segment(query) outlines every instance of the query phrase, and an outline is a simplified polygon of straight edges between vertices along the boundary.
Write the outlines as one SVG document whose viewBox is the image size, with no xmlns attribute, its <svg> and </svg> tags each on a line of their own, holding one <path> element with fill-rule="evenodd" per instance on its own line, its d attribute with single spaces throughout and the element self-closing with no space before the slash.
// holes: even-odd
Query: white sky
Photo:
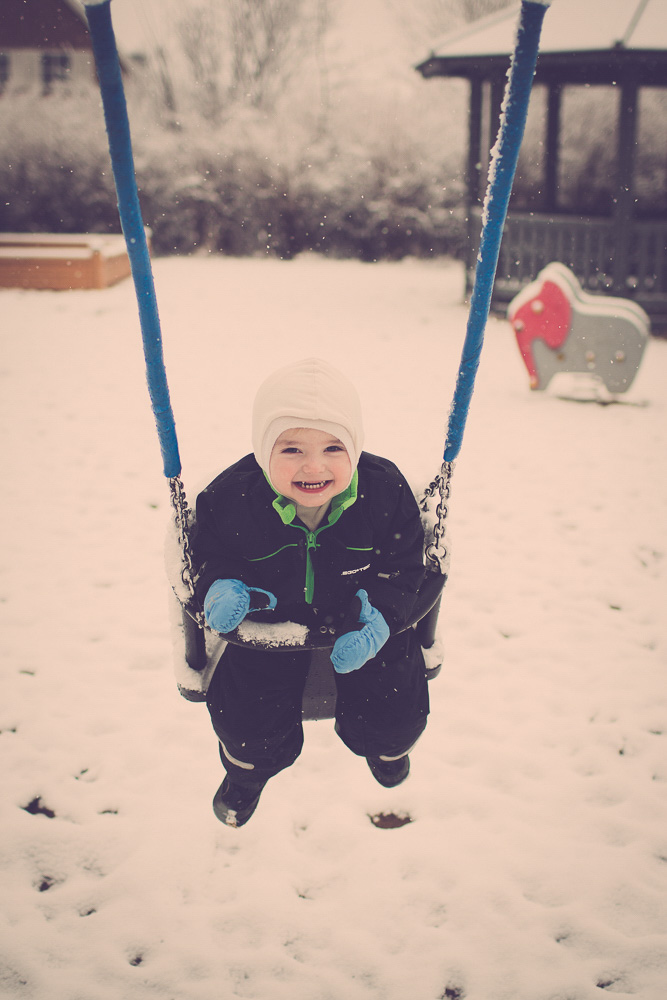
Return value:
<svg viewBox="0 0 667 1000">
<path fill-rule="evenodd" d="M 369 48 L 382 48 L 393 43 L 400 43 L 399 34 L 389 5 L 380 0 L 364 0 L 361 4 L 352 0 L 335 0 L 331 5 L 332 14 L 340 25 L 341 31 L 350 50 L 361 53 Z M 162 38 L 179 9 L 187 6 L 187 0 L 112 0 L 111 9 L 113 22 L 119 42 L 125 47 L 131 49 L 151 46 L 156 39 Z"/>
</svg>

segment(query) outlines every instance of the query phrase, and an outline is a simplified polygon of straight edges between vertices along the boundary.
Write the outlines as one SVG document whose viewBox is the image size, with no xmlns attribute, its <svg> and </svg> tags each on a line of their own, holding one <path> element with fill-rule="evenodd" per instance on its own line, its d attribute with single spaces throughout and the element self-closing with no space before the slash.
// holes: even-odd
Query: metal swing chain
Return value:
<svg viewBox="0 0 667 1000">
<path fill-rule="evenodd" d="M 427 513 L 429 509 L 429 501 L 438 493 L 439 501 L 435 511 L 437 520 L 432 529 L 434 541 L 430 542 L 425 549 L 425 555 L 433 570 L 443 574 L 447 573 L 448 550 L 445 544 L 446 524 L 454 462 L 444 461 L 436 478 L 425 488 L 423 496 L 419 503 L 420 508 L 423 513 Z"/>
<path fill-rule="evenodd" d="M 169 479 L 170 495 L 171 504 L 173 509 L 178 541 L 180 546 L 182 559 L 181 578 L 194 602 L 195 596 L 195 572 L 192 557 L 189 534 L 192 512 L 188 506 L 184 487 L 181 479 L 179 475 Z M 200 611 L 189 611 L 198 622 L 203 625 L 203 617 Z"/>
</svg>

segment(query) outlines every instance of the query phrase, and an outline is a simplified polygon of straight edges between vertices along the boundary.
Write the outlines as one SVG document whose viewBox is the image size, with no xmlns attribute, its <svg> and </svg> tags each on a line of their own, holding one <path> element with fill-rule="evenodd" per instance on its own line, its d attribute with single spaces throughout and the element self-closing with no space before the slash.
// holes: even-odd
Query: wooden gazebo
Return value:
<svg viewBox="0 0 667 1000">
<path fill-rule="evenodd" d="M 510 208 L 504 233 L 494 293 L 496 307 L 508 301 L 548 263 L 558 260 L 572 269 L 586 289 L 631 298 L 649 312 L 655 328 L 667 325 L 667 191 L 656 192 L 659 211 L 641 214 L 635 210 L 635 169 L 639 131 L 639 101 L 641 88 L 667 88 L 667 11 L 664 0 L 554 0 L 545 17 L 532 102 L 542 88 L 544 156 L 539 192 L 527 211 Z M 474 271 L 489 150 L 495 140 L 510 55 L 513 51 L 519 6 L 515 4 L 445 37 L 416 69 L 425 77 L 463 77 L 470 81 L 469 132 L 467 163 L 467 216 L 468 220 L 467 285 L 470 289 Z M 616 118 L 614 189 L 609 210 L 603 215 L 571 213 L 561 207 L 559 199 L 562 166 L 561 108 L 565 87 L 612 87 L 618 95 Z M 667 115 L 659 124 L 661 135 L 667 135 Z"/>
</svg>

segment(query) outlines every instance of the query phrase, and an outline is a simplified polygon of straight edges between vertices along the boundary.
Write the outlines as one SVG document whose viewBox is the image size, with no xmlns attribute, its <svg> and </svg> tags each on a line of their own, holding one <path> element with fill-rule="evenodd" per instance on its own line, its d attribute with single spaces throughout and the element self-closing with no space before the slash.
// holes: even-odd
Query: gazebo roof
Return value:
<svg viewBox="0 0 667 1000">
<path fill-rule="evenodd" d="M 538 82 L 612 83 L 629 76 L 647 85 L 667 86 L 667 19 L 663 0 L 553 0 L 544 19 L 536 76 Z M 506 72 L 509 56 L 513 52 L 520 4 L 514 4 L 446 36 L 434 45 L 431 55 L 415 68 L 425 77 L 448 76 L 489 78 Z"/>
</svg>

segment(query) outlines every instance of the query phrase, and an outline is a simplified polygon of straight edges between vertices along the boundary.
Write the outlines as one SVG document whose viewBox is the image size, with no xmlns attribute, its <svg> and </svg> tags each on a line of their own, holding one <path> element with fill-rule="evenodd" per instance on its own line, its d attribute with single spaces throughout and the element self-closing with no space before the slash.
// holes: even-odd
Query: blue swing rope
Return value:
<svg viewBox="0 0 667 1000">
<path fill-rule="evenodd" d="M 432 498 L 439 495 L 434 522 L 428 526 L 425 551 L 427 569 L 446 579 L 448 572 L 449 554 L 446 542 L 446 526 L 454 462 L 460 450 L 484 340 L 503 231 L 526 120 L 539 47 L 542 24 L 550 0 L 522 0 L 515 47 L 509 71 L 502 108 L 501 124 L 489 171 L 488 183 L 482 218 L 483 222 L 465 338 L 446 433 L 443 461 L 439 474 L 426 488 L 420 502 L 421 512 L 428 515 Z"/>
<path fill-rule="evenodd" d="M 110 0 L 85 4 L 101 93 L 122 229 L 125 238 L 138 304 L 148 387 L 159 439 L 165 476 L 171 480 L 180 474 L 181 468 L 175 425 L 164 364 L 160 323 L 150 258 L 141 212 L 136 182 L 129 123 L 120 65 L 110 13 Z"/>
<path fill-rule="evenodd" d="M 460 450 L 482 348 L 490 307 L 502 236 L 527 116 L 531 89 L 537 60 L 542 23 L 550 0 L 522 0 L 516 43 L 504 96 L 502 120 L 490 170 L 483 215 L 483 224 L 466 333 L 447 430 L 443 461 L 452 463 Z"/>
</svg>

